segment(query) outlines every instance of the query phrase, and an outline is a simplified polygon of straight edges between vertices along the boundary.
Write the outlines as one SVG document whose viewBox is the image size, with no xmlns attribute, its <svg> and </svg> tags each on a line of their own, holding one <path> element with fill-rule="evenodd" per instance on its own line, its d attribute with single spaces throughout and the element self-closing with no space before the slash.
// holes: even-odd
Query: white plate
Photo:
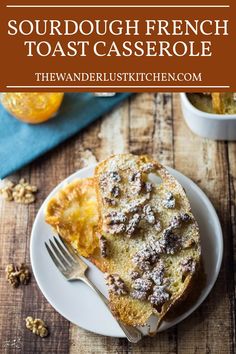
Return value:
<svg viewBox="0 0 236 354">
<path fill-rule="evenodd" d="M 33 272 L 39 287 L 46 298 L 53 307 L 63 316 L 71 322 L 87 330 L 103 335 L 117 337 L 124 337 L 124 334 L 105 306 L 94 292 L 87 286 L 80 281 L 68 282 L 57 269 L 49 257 L 44 244 L 53 234 L 50 226 L 45 223 L 44 218 L 44 208 L 49 199 L 61 188 L 74 179 L 93 176 L 94 166 L 92 166 L 78 171 L 66 179 L 55 188 L 49 195 L 41 207 L 36 217 L 32 231 L 30 249 L 30 253 Z M 207 296 L 212 288 L 217 278 L 221 265 L 223 249 L 223 243 L 222 232 L 219 220 L 214 208 L 209 200 L 199 187 L 188 178 L 173 169 L 167 168 L 173 174 L 185 189 L 191 204 L 192 210 L 198 222 L 200 228 L 203 260 L 206 276 L 206 284 L 200 296 L 190 309 L 181 315 L 169 322 L 163 322 L 159 330 L 160 331 L 168 329 L 181 321 L 191 314 L 204 300 Z M 90 268 L 87 275 L 106 296 L 107 294 L 106 288 L 102 273 L 93 265 L 88 262 Z"/>
</svg>

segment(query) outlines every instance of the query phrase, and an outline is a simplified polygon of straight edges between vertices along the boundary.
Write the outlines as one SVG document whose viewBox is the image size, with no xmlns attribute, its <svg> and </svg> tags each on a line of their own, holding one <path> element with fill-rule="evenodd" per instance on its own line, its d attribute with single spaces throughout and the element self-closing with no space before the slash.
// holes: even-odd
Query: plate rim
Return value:
<svg viewBox="0 0 236 354">
<path fill-rule="evenodd" d="M 209 295 L 212 290 L 219 275 L 221 267 L 223 256 L 224 249 L 223 238 L 223 233 L 220 221 L 217 213 L 213 205 L 208 197 L 196 183 L 182 173 L 172 167 L 164 166 L 171 174 L 177 174 L 177 177 L 173 176 L 178 180 L 178 177 L 184 178 L 189 184 L 194 186 L 198 191 L 198 192 L 203 198 L 213 214 L 214 214 L 214 223 L 217 222 L 217 228 L 219 232 L 218 238 L 219 252 L 215 266 L 214 276 L 209 284 L 208 282 L 203 289 L 205 289 L 204 293 L 201 297 L 200 302 L 196 302 L 189 310 L 183 313 L 180 317 L 168 322 L 166 327 L 162 329 L 161 326 L 157 333 L 167 330 L 172 327 L 183 321 L 193 313 L 199 307 L 200 307 Z M 45 298 L 54 309 L 64 318 L 71 323 L 87 331 L 101 335 L 110 337 L 119 338 L 125 338 L 125 336 L 110 334 L 105 333 L 101 331 L 94 331 L 89 328 L 84 327 L 75 323 L 69 319 L 63 311 L 57 307 L 54 302 L 44 289 L 39 280 L 37 274 L 37 267 L 35 267 L 33 256 L 33 245 L 35 237 L 34 236 L 37 223 L 40 219 L 40 215 L 49 199 L 56 193 L 58 189 L 72 182 L 74 178 L 84 178 L 82 177 L 77 177 L 78 173 L 82 173 L 88 170 L 94 169 L 97 164 L 92 164 L 88 166 L 78 170 L 67 177 L 55 186 L 51 191 L 46 197 L 40 207 L 35 217 L 32 228 L 31 232 L 30 241 L 30 260 L 32 269 L 37 285 Z"/>
</svg>

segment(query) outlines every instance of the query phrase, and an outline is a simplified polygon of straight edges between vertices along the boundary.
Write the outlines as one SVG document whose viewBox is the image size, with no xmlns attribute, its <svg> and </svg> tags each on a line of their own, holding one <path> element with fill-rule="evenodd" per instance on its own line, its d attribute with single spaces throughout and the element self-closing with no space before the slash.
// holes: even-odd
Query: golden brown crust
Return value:
<svg viewBox="0 0 236 354">
<path fill-rule="evenodd" d="M 88 257 L 95 252 L 98 247 L 98 239 L 96 235 L 96 231 L 98 222 L 97 203 L 94 185 L 94 178 L 88 178 L 86 179 L 75 180 L 59 191 L 48 203 L 45 212 L 45 221 L 53 227 L 57 232 L 77 249 L 80 254 L 86 257 Z"/>
</svg>

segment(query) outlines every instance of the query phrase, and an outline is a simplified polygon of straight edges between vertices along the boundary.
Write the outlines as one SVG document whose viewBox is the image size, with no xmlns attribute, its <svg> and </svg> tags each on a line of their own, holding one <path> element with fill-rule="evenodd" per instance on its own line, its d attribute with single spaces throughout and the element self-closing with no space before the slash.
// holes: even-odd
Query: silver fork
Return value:
<svg viewBox="0 0 236 354">
<path fill-rule="evenodd" d="M 66 241 L 62 239 L 60 235 L 59 236 L 60 242 L 54 235 L 53 240 L 49 240 L 49 244 L 45 242 L 46 248 L 51 258 L 55 265 L 60 271 L 68 281 L 73 280 L 80 280 L 87 284 L 91 289 L 95 291 L 107 307 L 111 313 L 112 313 L 109 307 L 109 303 L 107 299 L 93 283 L 86 277 L 85 273 L 88 268 L 88 266 L 81 258 Z M 115 319 L 125 334 L 128 340 L 133 343 L 136 343 L 141 340 L 142 334 L 139 330 L 133 327 L 126 325 L 119 320 Z"/>
</svg>

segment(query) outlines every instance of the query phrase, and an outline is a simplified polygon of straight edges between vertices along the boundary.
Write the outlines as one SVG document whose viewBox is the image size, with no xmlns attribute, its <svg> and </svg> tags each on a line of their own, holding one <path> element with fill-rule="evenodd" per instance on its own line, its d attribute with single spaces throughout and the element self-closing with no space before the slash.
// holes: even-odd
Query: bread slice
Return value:
<svg viewBox="0 0 236 354">
<path fill-rule="evenodd" d="M 159 323 L 176 303 L 184 299 L 190 289 L 193 276 L 199 266 L 201 253 L 199 229 L 191 210 L 190 205 L 184 190 L 175 178 L 161 165 L 147 156 L 136 156 L 129 154 L 113 155 L 96 166 L 95 173 L 95 184 L 97 195 L 99 218 L 98 231 L 100 235 L 100 245 L 103 249 L 103 256 L 95 256 L 93 261 L 106 275 L 109 293 L 110 306 L 115 316 L 127 324 L 134 326 L 145 325 L 152 314 L 157 315 Z"/>
</svg>

